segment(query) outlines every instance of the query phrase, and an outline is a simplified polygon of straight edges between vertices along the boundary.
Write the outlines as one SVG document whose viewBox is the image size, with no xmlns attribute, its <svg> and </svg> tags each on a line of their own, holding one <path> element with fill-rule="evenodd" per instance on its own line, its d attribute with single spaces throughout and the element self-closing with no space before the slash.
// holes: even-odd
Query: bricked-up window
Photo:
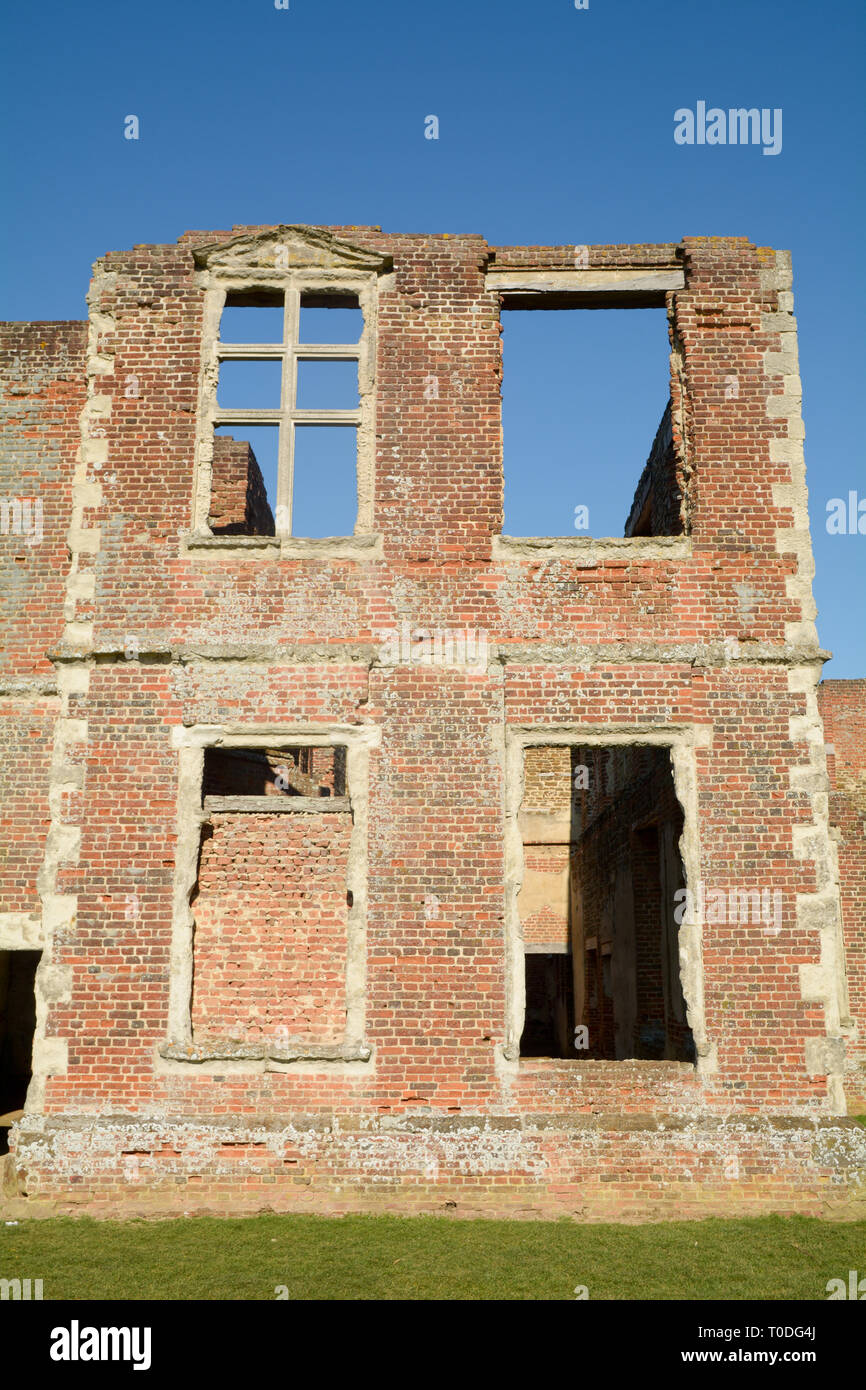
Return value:
<svg viewBox="0 0 866 1390">
<path fill-rule="evenodd" d="M 357 520 L 357 438 L 361 416 L 358 385 L 364 320 L 356 294 L 289 287 L 284 290 L 228 291 L 216 349 L 218 380 L 212 423 L 214 438 L 209 526 L 214 535 L 281 535 L 316 538 L 352 535 Z"/>
<path fill-rule="evenodd" d="M 41 956 L 41 952 L 25 950 L 0 950 L 0 1154 L 8 1152 L 8 1132 L 15 1113 L 23 1110 L 32 1070 L 32 1051 L 36 1017 L 35 994 L 35 975 Z"/>
<path fill-rule="evenodd" d="M 240 730 L 211 724 L 176 727 L 173 739 L 178 749 L 178 838 L 176 843 L 167 1037 L 158 1050 L 165 1062 L 182 1070 L 206 1062 L 232 1061 L 254 1071 L 273 1071 L 301 1062 L 315 1066 L 367 1064 L 373 1052 L 366 1038 L 366 948 L 369 756 L 379 741 L 378 730 L 341 725 Z"/>
<path fill-rule="evenodd" d="M 313 1048 L 340 1049 L 345 1031 L 349 916 L 352 904 L 347 875 L 354 820 L 346 783 L 347 747 L 327 745 L 273 747 L 210 747 L 205 750 L 202 785 L 202 820 L 196 885 L 190 902 L 194 918 L 191 1014 L 192 1042 L 230 1057 L 233 1047 L 251 1047 L 279 1060 Z"/>
<path fill-rule="evenodd" d="M 681 483 L 670 430 L 670 349 L 664 308 L 621 309 L 545 307 L 542 298 L 529 309 L 503 304 L 503 434 L 505 493 L 505 536 L 612 537 L 679 534 L 683 531 Z"/>
<path fill-rule="evenodd" d="M 676 907 L 685 876 L 678 849 L 684 819 L 674 786 L 669 749 L 652 745 L 576 746 L 527 747 L 524 764 L 524 796 L 519 819 L 525 859 L 518 904 L 525 958 L 525 1018 L 520 1050 L 523 1057 L 671 1060 L 695 1061 L 694 1044 L 687 1020 L 680 974 Z"/>
</svg>

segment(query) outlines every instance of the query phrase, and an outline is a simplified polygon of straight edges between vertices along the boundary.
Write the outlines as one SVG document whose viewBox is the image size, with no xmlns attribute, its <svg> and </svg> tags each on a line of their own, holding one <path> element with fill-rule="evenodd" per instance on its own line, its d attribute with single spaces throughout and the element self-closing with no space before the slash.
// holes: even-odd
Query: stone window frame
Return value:
<svg viewBox="0 0 866 1390">
<path fill-rule="evenodd" d="M 608 268 L 579 269 L 499 268 L 493 265 L 485 271 L 486 290 L 494 295 L 501 309 L 566 310 L 664 308 L 672 315 L 675 292 L 685 289 L 685 274 L 681 268 Z M 573 537 L 513 537 L 501 533 L 492 535 L 492 560 L 500 560 L 577 557 L 591 565 L 605 560 L 632 559 L 683 561 L 692 555 L 691 533 L 671 536 Z M 677 366 L 674 352 L 670 354 L 671 375 Z"/>
<path fill-rule="evenodd" d="M 546 1059 L 520 1057 L 520 1045 L 525 1019 L 524 941 L 517 899 L 524 875 L 524 851 L 519 818 L 524 793 L 525 749 L 540 746 L 656 746 L 670 749 L 674 790 L 683 812 L 683 830 L 679 845 L 687 885 L 699 883 L 701 858 L 699 830 L 696 748 L 711 746 L 712 730 L 702 725 L 653 725 L 581 724 L 546 726 L 534 725 L 507 725 L 505 733 L 504 853 L 505 857 L 505 997 L 504 1040 L 500 1051 L 505 1068 L 515 1074 L 529 1062 L 536 1073 Z M 687 1019 L 694 1040 L 697 1059 L 694 1067 L 701 1076 L 717 1070 L 716 1044 L 707 1039 L 702 952 L 702 924 L 690 921 L 688 913 L 679 928 L 680 972 Z M 586 1059 L 578 1057 L 566 1059 L 550 1059 L 550 1070 L 586 1067 Z M 640 1066 L 658 1067 L 691 1065 L 660 1060 L 646 1060 Z M 635 1065 L 625 1058 L 622 1065 Z"/>
<path fill-rule="evenodd" d="M 325 1070 L 369 1073 L 374 1051 L 366 1041 L 368 821 L 370 751 L 380 745 L 380 729 L 336 724 L 318 727 L 310 724 L 232 725 L 174 726 L 170 742 L 178 757 L 177 829 L 173 899 L 167 1039 L 157 1048 L 157 1070 L 204 1073 L 286 1071 L 305 1073 Z M 345 887 L 352 898 L 348 909 L 345 995 L 346 1019 L 343 1038 L 333 1044 L 236 1043 L 215 1047 L 194 1041 L 191 1012 L 194 958 L 193 942 L 194 920 L 191 899 L 198 877 L 201 828 L 212 816 L 203 803 L 204 756 L 206 748 L 289 748 L 303 746 L 340 746 L 346 748 L 346 783 L 352 823 Z M 309 805 L 290 807 L 288 802 L 307 798 L 286 798 L 286 812 L 309 813 Z M 330 799 L 323 799 L 322 810 L 328 810 Z"/>
<path fill-rule="evenodd" d="M 261 265 L 247 271 L 215 268 L 209 272 L 205 301 L 198 407 L 191 532 L 184 538 L 186 551 L 275 552 L 291 558 L 317 554 L 324 558 L 381 558 L 382 539 L 374 530 L 375 422 L 375 377 L 379 275 L 375 270 L 297 265 L 272 269 Z M 279 426 L 275 536 L 215 536 L 208 524 L 212 486 L 214 429 L 227 424 Z M 352 536 L 308 537 L 291 535 L 291 517 L 295 424 L 353 426 L 356 431 L 356 480 L 358 511 Z M 229 344 L 220 340 L 220 324 L 227 297 L 231 294 L 283 294 L 283 337 L 279 344 Z M 359 406 L 350 410 L 297 409 L 297 361 L 358 361 Z M 221 361 L 277 360 L 282 363 L 280 407 L 240 409 L 220 407 L 216 402 Z M 356 296 L 364 324 L 357 344 L 302 344 L 299 340 L 301 295 Z"/>
</svg>

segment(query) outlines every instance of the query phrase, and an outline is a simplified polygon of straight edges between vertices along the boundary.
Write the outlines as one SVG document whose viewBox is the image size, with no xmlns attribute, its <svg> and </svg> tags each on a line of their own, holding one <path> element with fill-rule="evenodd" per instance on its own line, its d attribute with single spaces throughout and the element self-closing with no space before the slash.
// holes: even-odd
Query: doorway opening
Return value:
<svg viewBox="0 0 866 1390">
<path fill-rule="evenodd" d="M 679 929 L 675 914 L 685 876 L 679 848 L 684 816 L 675 791 L 669 748 L 647 744 L 529 746 L 525 749 L 523 801 L 519 817 L 524 850 L 524 875 L 518 902 L 524 945 L 526 1005 L 520 1056 L 583 1059 L 696 1061 L 680 975 Z"/>
<path fill-rule="evenodd" d="M 0 1154 L 8 1153 L 8 1130 L 23 1110 L 32 1073 L 32 1052 L 36 1020 L 35 977 L 41 956 L 41 951 L 17 950 L 0 951 Z"/>
</svg>

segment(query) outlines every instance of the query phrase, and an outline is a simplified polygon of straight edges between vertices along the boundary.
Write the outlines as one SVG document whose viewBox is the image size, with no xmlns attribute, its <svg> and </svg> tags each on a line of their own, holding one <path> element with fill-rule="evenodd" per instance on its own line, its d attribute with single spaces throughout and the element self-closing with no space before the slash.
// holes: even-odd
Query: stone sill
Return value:
<svg viewBox="0 0 866 1390">
<path fill-rule="evenodd" d="M 687 535 L 639 537 L 604 537 L 596 539 L 587 536 L 565 537 L 516 537 L 500 535 L 492 536 L 492 561 L 521 559 L 536 560 L 546 558 L 571 559 L 584 568 L 597 568 L 609 562 L 645 563 L 655 561 L 679 562 L 689 559 L 692 554 L 692 537 Z"/>
<path fill-rule="evenodd" d="M 345 559 L 363 561 L 384 559 L 383 536 L 379 533 L 340 537 L 308 538 L 283 535 L 269 536 L 245 536 L 241 535 L 217 536 L 202 532 L 191 532 L 182 538 L 181 553 L 204 558 L 211 556 L 222 559 L 258 554 L 268 559 Z"/>
<path fill-rule="evenodd" d="M 520 1071 L 548 1073 L 552 1071 L 578 1071 L 589 1079 L 614 1081 L 621 1080 L 625 1075 L 657 1080 L 664 1077 L 691 1076 L 697 1075 L 696 1064 L 666 1059 L 629 1059 L 613 1060 L 607 1059 L 536 1057 L 520 1057 L 518 1060 Z"/>
</svg>

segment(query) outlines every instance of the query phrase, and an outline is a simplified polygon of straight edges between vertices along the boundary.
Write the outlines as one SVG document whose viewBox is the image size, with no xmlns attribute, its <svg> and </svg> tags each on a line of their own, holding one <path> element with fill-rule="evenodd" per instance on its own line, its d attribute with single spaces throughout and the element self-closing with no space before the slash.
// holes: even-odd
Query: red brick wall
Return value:
<svg viewBox="0 0 866 1390">
<path fill-rule="evenodd" d="M 208 522 L 215 534 L 274 535 L 274 519 L 259 465 L 252 447 L 247 441 L 226 436 L 214 437 L 210 511 Z"/>
<path fill-rule="evenodd" d="M 84 353 L 87 324 L 71 323 L 0 323 L 0 503 L 26 500 L 29 506 L 16 531 L 11 512 L 0 536 L 0 912 L 39 913 L 36 878 L 41 865 L 49 819 L 48 773 L 56 712 L 56 673 L 48 654 L 57 647 L 63 628 L 63 598 L 68 562 L 66 535 L 72 512 L 72 476 L 79 439 L 78 418 L 85 398 Z"/>
<path fill-rule="evenodd" d="M 848 1044 L 849 1062 L 848 1091 L 850 1108 L 855 1112 L 866 1113 L 866 680 L 831 679 L 823 681 L 819 689 L 819 701 L 828 746 L 827 763 L 831 786 L 830 803 L 830 822 L 838 834 L 837 844 L 842 903 L 843 938 L 845 945 L 849 1005 L 857 1036 Z"/>
<path fill-rule="evenodd" d="M 569 868 L 570 856 L 568 844 L 524 845 L 524 865 L 526 870 L 549 876 L 548 899 L 535 911 L 527 911 L 525 905 L 520 913 L 525 943 L 535 945 L 550 944 L 552 948 L 566 948 L 569 942 L 569 923 L 567 889 L 562 889 L 561 876 Z"/>
<path fill-rule="evenodd" d="M 684 525 L 683 495 L 688 489 L 688 479 L 681 460 L 673 445 L 669 407 L 664 414 L 651 448 L 650 454 L 638 484 L 625 529 L 625 535 L 671 535 L 683 533 Z"/>
<path fill-rule="evenodd" d="M 546 745 L 527 749 L 524 758 L 524 793 L 522 806 L 524 810 L 536 809 L 550 813 L 555 811 L 568 812 L 571 805 L 571 753 L 568 747 Z"/>
<path fill-rule="evenodd" d="M 39 913 L 37 877 L 41 866 L 50 819 L 48 800 L 48 782 L 55 719 L 60 705 L 56 698 L 45 697 L 37 699 L 0 698 L 0 912 Z M 67 797 L 67 811 L 73 812 L 72 797 Z"/>
<path fill-rule="evenodd" d="M 63 596 L 68 566 L 66 535 L 72 512 L 72 475 L 80 439 L 79 417 L 85 398 L 84 357 L 87 323 L 6 323 L 0 325 L 0 500 L 25 499 L 41 503 L 41 539 L 9 531 L 0 535 L 0 678 L 55 678 L 48 652 L 59 639 L 63 626 Z"/>
<path fill-rule="evenodd" d="M 203 837 L 197 895 L 193 904 L 195 920 L 194 949 L 193 1038 L 229 1038 L 252 1043 L 273 1038 L 320 1043 L 342 1040 L 345 1023 L 347 898 L 346 871 L 351 825 L 349 814 L 215 814 L 211 833 Z"/>
</svg>

